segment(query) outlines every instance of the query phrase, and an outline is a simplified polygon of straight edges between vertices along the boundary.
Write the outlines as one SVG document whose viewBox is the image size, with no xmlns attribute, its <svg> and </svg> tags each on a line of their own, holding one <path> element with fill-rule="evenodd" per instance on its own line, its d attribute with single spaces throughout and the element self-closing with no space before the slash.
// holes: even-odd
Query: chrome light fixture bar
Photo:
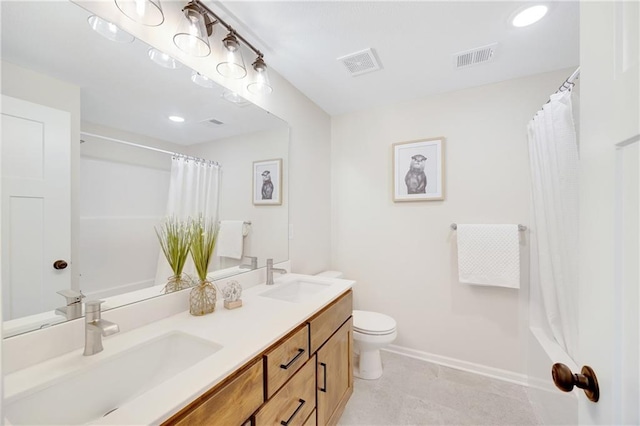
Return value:
<svg viewBox="0 0 640 426">
<path fill-rule="evenodd" d="M 190 9 L 197 10 L 209 19 L 210 25 L 206 24 L 206 17 L 205 19 L 205 27 L 209 28 L 218 23 L 228 31 L 228 35 L 223 40 L 225 51 L 224 58 L 216 67 L 217 71 L 222 75 L 228 78 L 240 79 L 246 76 L 247 72 L 242 55 L 239 42 L 241 42 L 252 51 L 256 54 L 256 60 L 252 65 L 257 75 L 255 81 L 251 82 L 247 87 L 250 92 L 258 94 L 267 94 L 272 92 L 272 90 L 267 73 L 267 67 L 263 58 L 263 54 L 241 35 L 236 32 L 234 28 L 222 19 L 199 0 L 191 0 L 184 9 Z"/>
</svg>

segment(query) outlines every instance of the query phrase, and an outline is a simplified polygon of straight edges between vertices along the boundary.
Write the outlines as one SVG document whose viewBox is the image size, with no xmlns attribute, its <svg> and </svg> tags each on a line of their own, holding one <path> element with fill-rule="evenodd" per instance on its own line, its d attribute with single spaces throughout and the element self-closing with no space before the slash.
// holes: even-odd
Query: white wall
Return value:
<svg viewBox="0 0 640 426">
<path fill-rule="evenodd" d="M 425 98 L 335 117 L 332 121 L 332 186 L 333 194 L 332 267 L 344 271 L 347 277 L 358 281 L 354 294 L 355 308 L 373 310 L 391 315 L 398 323 L 397 345 L 423 355 L 479 368 L 491 367 L 520 375 L 525 372 L 526 320 L 523 309 L 527 290 L 526 278 L 522 290 L 468 286 L 458 282 L 455 232 L 450 230 L 450 223 L 514 223 L 529 224 L 529 181 L 526 124 L 572 70 L 564 70 Z M 445 156 L 446 200 L 442 201 L 399 203 L 392 202 L 391 147 L 392 143 L 440 136 L 446 137 Z M 523 276 L 528 275 L 527 265 L 524 261 Z M 525 245 L 522 258 L 527 258 Z"/>
<path fill-rule="evenodd" d="M 258 266 L 265 266 L 267 258 L 273 258 L 276 263 L 289 259 L 287 231 L 288 225 L 288 193 L 289 179 L 284 180 L 282 190 L 283 195 L 283 205 L 253 205 L 252 195 L 253 162 L 278 158 L 283 159 L 283 176 L 287 176 L 289 168 L 288 153 L 289 143 L 289 130 L 285 125 L 283 129 L 264 131 L 221 139 L 211 142 L 187 147 L 188 153 L 192 155 L 215 160 L 222 164 L 222 170 L 220 198 L 220 220 L 250 220 L 252 224 L 244 241 L 244 256 L 258 256 Z M 241 263 L 233 259 L 215 258 L 220 264 L 215 269 L 231 267 Z"/>
</svg>

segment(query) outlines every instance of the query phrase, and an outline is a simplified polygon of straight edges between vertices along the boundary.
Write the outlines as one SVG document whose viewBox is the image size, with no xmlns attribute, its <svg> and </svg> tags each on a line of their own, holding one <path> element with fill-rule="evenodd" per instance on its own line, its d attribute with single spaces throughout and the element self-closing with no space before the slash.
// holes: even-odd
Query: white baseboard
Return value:
<svg viewBox="0 0 640 426">
<path fill-rule="evenodd" d="M 396 345 L 389 345 L 382 350 L 406 356 L 436 364 L 500 380 L 524 386 L 528 386 L 528 379 L 527 375 L 492 367 L 448 357 L 420 351 Z"/>
</svg>

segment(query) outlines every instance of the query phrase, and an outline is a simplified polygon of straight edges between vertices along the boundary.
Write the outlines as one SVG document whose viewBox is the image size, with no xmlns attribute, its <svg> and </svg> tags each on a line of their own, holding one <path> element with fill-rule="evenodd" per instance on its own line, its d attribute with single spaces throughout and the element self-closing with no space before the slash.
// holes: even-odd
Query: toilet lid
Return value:
<svg viewBox="0 0 640 426">
<path fill-rule="evenodd" d="M 389 316 L 380 313 L 367 311 L 353 310 L 353 326 L 354 330 L 367 334 L 387 334 L 395 331 L 396 325 L 396 321 Z"/>
</svg>

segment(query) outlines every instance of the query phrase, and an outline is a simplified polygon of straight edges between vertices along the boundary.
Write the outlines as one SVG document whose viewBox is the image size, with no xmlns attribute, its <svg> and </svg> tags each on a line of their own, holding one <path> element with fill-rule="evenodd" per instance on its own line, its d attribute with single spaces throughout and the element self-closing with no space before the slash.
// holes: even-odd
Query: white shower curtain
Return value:
<svg viewBox="0 0 640 426">
<path fill-rule="evenodd" d="M 577 343 L 578 243 L 578 172 L 579 158 L 575 126 L 572 113 L 571 90 L 551 95 L 550 100 L 528 125 L 529 154 L 532 181 L 533 225 L 537 247 L 532 247 L 532 275 L 539 280 L 545 314 L 553 336 L 571 357 L 575 354 Z"/>
<path fill-rule="evenodd" d="M 172 158 L 171 174 L 166 215 L 173 216 L 181 219 L 196 218 L 201 215 L 217 224 L 219 208 L 220 172 L 219 166 L 207 161 L 200 161 L 190 158 L 177 156 Z M 173 273 L 161 250 L 160 251 L 155 282 L 156 285 L 165 285 L 168 279 Z M 194 267 L 189 257 L 185 265 L 184 272 L 190 274 L 194 274 Z"/>
</svg>

